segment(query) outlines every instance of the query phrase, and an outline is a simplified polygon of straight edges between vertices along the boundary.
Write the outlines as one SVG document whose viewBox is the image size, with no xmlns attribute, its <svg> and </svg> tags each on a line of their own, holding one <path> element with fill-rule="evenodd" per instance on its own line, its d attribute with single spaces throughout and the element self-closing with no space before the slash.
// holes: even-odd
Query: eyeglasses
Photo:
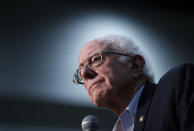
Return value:
<svg viewBox="0 0 194 131">
<path fill-rule="evenodd" d="M 86 64 L 88 68 L 93 70 L 94 69 L 98 67 L 103 64 L 105 60 L 105 55 L 103 54 L 114 54 L 124 56 L 131 57 L 131 55 L 127 54 L 120 53 L 114 52 L 104 51 L 100 51 L 102 52 L 99 52 L 90 57 L 89 58 L 87 62 L 84 66 L 79 66 L 79 67 L 74 74 L 73 81 L 73 83 L 78 84 L 84 84 L 83 77 L 81 76 L 82 74 L 82 69 L 86 67 L 85 66 Z"/>
</svg>

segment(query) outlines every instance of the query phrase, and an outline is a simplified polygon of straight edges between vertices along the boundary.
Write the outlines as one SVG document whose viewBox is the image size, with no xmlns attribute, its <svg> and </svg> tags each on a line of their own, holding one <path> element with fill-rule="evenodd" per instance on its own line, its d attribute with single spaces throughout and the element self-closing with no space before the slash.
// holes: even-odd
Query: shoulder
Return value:
<svg viewBox="0 0 194 131">
<path fill-rule="evenodd" d="M 180 65 L 173 68 L 166 73 L 160 80 L 157 85 L 159 94 L 162 92 L 164 92 L 164 94 L 168 96 L 169 95 L 173 96 L 173 99 L 174 97 L 176 101 L 181 101 L 182 98 L 187 98 L 189 101 L 189 97 L 193 96 L 194 88 L 194 65 L 190 63 L 186 63 L 181 65 Z"/>
<path fill-rule="evenodd" d="M 186 64 L 182 64 L 180 65 L 175 67 L 166 73 L 191 73 L 189 72 L 194 70 L 194 64 L 190 63 L 184 63 Z"/>
<path fill-rule="evenodd" d="M 194 91 L 194 65 L 190 63 L 186 63 L 175 67 L 168 71 L 159 81 L 157 85 L 157 90 L 158 94 L 162 94 L 164 93 L 166 95 L 172 95 L 177 98 L 183 95 L 183 92 L 185 95 Z"/>
<path fill-rule="evenodd" d="M 194 64 L 190 63 L 184 63 L 186 64 L 182 64 L 175 67 L 171 69 L 166 73 L 164 75 L 160 80 L 158 84 L 165 82 L 166 83 L 178 82 L 182 82 L 187 81 L 192 78 L 193 80 L 194 76 Z"/>
<path fill-rule="evenodd" d="M 193 112 L 194 108 L 194 65 L 190 63 L 187 63 L 180 65 L 173 68 L 166 73 L 160 80 L 156 86 L 153 97 L 152 98 L 149 114 L 147 119 L 148 119 L 147 129 L 162 130 L 186 130 L 186 128 L 192 130 L 194 129 L 193 125 L 194 117 L 193 118 L 194 114 Z M 179 126 L 176 125 L 179 124 Z"/>
</svg>

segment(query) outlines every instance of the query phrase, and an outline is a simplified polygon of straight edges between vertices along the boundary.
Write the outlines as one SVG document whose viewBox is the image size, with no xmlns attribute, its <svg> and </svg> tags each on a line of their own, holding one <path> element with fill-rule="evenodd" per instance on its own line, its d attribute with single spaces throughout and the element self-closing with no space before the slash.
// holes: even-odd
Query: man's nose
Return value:
<svg viewBox="0 0 194 131">
<path fill-rule="evenodd" d="M 83 68 L 82 76 L 84 80 L 92 79 L 96 77 L 97 75 L 97 73 L 93 70 L 86 66 L 86 67 Z"/>
</svg>

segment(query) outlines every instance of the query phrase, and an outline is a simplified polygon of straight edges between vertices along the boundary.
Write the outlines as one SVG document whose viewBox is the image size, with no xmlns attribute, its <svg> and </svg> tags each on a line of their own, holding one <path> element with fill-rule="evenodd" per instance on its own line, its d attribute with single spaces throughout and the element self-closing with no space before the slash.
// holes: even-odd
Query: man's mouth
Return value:
<svg viewBox="0 0 194 131">
<path fill-rule="evenodd" d="M 91 94 L 92 87 L 93 89 L 96 85 L 100 84 L 106 80 L 103 79 L 99 79 L 101 80 L 97 80 L 92 83 L 89 89 L 89 90 Z"/>
</svg>

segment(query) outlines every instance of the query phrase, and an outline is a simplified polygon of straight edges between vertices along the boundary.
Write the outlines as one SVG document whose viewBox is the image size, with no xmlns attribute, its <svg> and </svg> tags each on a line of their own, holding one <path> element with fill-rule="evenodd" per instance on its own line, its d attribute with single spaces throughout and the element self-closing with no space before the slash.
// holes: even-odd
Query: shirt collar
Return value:
<svg viewBox="0 0 194 131">
<path fill-rule="evenodd" d="M 144 83 L 139 89 L 135 95 L 132 99 L 131 101 L 124 111 L 120 114 L 119 118 L 116 123 L 113 129 L 113 131 L 115 131 L 119 128 L 119 129 L 121 128 L 125 128 L 123 129 L 128 128 L 126 129 L 131 128 L 131 125 L 129 126 L 128 127 L 129 121 L 134 122 L 134 120 L 136 112 L 140 97 L 144 88 L 144 84 L 145 85 Z M 129 117 L 127 116 L 129 115 L 128 112 L 133 116 Z M 119 126 L 119 121 L 121 125 Z M 133 123 L 132 125 L 132 130 L 133 128 Z M 121 126 L 123 127 L 120 127 Z"/>
<path fill-rule="evenodd" d="M 143 84 L 132 99 L 131 101 L 125 110 L 127 110 L 132 113 L 133 116 L 135 116 L 136 112 L 140 97 L 144 88 L 145 84 Z"/>
</svg>

